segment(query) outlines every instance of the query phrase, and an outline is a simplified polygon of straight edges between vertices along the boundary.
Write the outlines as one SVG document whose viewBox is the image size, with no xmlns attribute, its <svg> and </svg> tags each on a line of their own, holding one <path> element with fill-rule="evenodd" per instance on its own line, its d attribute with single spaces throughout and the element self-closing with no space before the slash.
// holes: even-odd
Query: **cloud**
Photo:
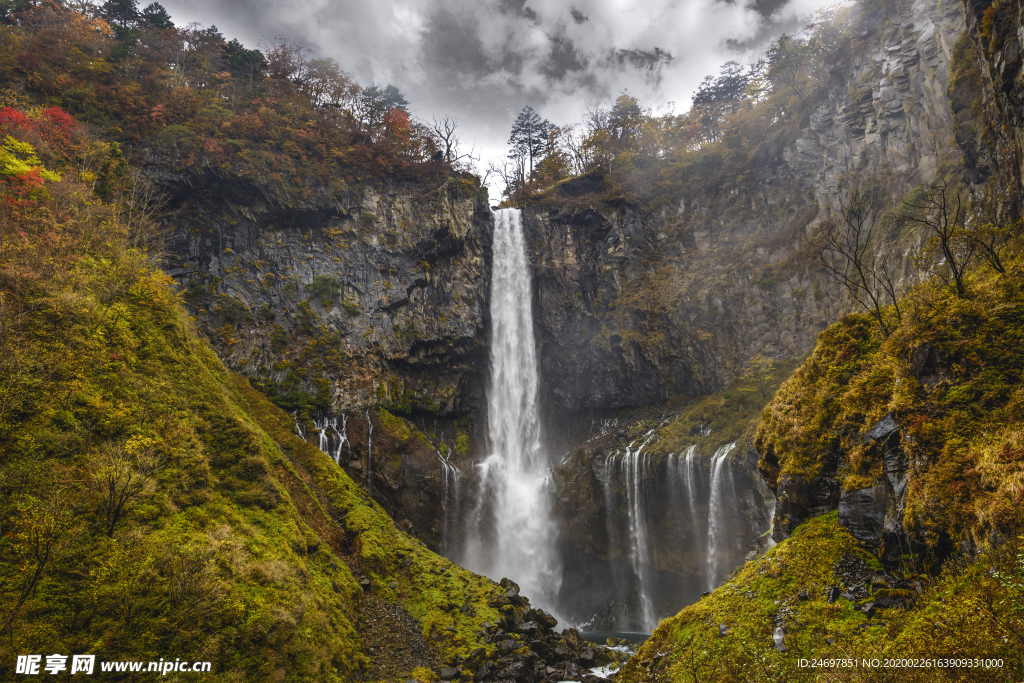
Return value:
<svg viewBox="0 0 1024 683">
<path fill-rule="evenodd" d="M 688 106 L 690 95 L 706 74 L 715 73 L 722 62 L 760 53 L 770 38 L 799 26 L 819 0 L 342 0 L 167 0 L 166 5 L 177 23 L 216 24 L 225 36 L 239 38 L 248 46 L 267 44 L 277 36 L 306 44 L 320 54 L 333 57 L 361 83 L 394 84 L 405 93 L 415 115 L 429 120 L 433 116 L 455 115 L 465 137 L 478 143 L 487 158 L 502 153 L 514 115 L 527 103 L 557 124 L 576 120 L 587 104 L 612 99 L 626 88 L 646 104 Z"/>
</svg>

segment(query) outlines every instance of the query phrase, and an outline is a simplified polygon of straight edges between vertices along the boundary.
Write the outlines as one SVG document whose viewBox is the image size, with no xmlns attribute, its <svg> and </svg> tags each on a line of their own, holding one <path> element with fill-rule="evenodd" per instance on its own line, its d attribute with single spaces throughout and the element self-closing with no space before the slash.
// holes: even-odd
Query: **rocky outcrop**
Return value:
<svg viewBox="0 0 1024 683">
<path fill-rule="evenodd" d="M 1011 219 L 1021 215 L 1022 172 L 1021 166 L 1024 150 L 1024 86 L 1021 79 L 1024 74 L 1024 10 L 1019 3 L 984 0 L 963 0 L 967 32 L 955 72 L 960 76 L 950 93 L 957 115 L 958 129 L 957 142 L 964 151 L 969 177 L 979 186 L 991 177 L 995 182 L 1002 211 Z"/>
<path fill-rule="evenodd" d="M 318 406 L 336 413 L 373 406 L 425 411 L 441 416 L 465 414 L 480 407 L 487 309 L 489 214 L 484 197 L 468 179 L 440 179 L 431 186 L 400 186 L 348 188 L 324 192 L 306 200 L 283 203 L 265 188 L 211 170 L 203 177 L 175 175 L 154 164 L 149 169 L 173 199 L 165 269 L 180 282 L 189 307 L 225 364 L 282 394 L 300 391 L 318 399 Z"/>
</svg>

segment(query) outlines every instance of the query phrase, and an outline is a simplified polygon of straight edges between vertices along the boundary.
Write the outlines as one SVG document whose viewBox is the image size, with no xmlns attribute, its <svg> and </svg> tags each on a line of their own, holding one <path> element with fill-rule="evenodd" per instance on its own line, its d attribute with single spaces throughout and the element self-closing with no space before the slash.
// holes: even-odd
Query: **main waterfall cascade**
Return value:
<svg viewBox="0 0 1024 683">
<path fill-rule="evenodd" d="M 765 513 L 749 491 L 752 465 L 732 456 L 736 443 L 721 444 L 711 455 L 693 444 L 680 453 L 657 453 L 658 431 L 674 418 L 663 418 L 626 442 L 618 417 L 591 422 L 589 443 L 603 439 L 610 449 L 586 447 L 601 488 L 595 516 L 586 533 L 602 534 L 589 548 L 598 548 L 605 543 L 604 555 L 566 554 L 571 535 L 559 539 L 561 500 L 553 497 L 562 484 L 542 443 L 537 352 L 533 326 L 531 279 L 520 211 L 510 209 L 493 211 L 493 261 L 490 288 L 491 342 L 489 352 L 490 381 L 487 392 L 487 456 L 476 464 L 454 462 L 455 445 L 445 443 L 444 429 L 427 437 L 440 462 L 441 552 L 467 568 L 495 579 L 507 577 L 517 582 L 534 604 L 560 616 L 561 622 L 590 629 L 652 632 L 659 618 L 673 614 L 719 583 L 756 546 Z M 348 415 L 312 417 L 317 446 L 341 466 L 346 445 L 351 462 L 353 445 L 348 436 Z M 367 407 L 365 488 L 373 495 L 374 424 Z M 691 434 L 710 441 L 711 425 L 700 424 Z M 307 436 L 296 412 L 295 429 L 304 440 Z"/>
<path fill-rule="evenodd" d="M 490 350 L 490 383 L 487 394 L 488 456 L 477 468 L 478 487 L 476 501 L 466 525 L 462 563 L 470 569 L 494 578 L 511 577 L 534 604 L 555 612 L 554 598 L 559 588 L 560 570 L 556 550 L 556 526 L 551 514 L 550 486 L 550 463 L 542 447 L 538 406 L 538 372 L 533 326 L 531 281 L 519 209 L 494 210 L 493 257 L 490 306 L 492 330 Z"/>
</svg>

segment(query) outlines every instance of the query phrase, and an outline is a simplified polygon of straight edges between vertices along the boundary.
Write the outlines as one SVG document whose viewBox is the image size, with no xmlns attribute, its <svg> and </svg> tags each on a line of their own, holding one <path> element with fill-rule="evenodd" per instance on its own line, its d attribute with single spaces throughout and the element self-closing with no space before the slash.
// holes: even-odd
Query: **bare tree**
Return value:
<svg viewBox="0 0 1024 683">
<path fill-rule="evenodd" d="M 434 117 L 431 124 L 432 136 L 436 145 L 446 164 L 453 168 L 469 167 L 470 162 L 477 162 L 481 159 L 476 153 L 475 144 L 468 152 L 464 152 L 461 145 L 461 141 L 456 134 L 458 123 L 454 117 L 445 117 L 440 120 Z"/>
<path fill-rule="evenodd" d="M 882 217 L 880 192 L 854 190 L 846 201 L 840 204 L 840 221 L 828 221 L 822 224 L 819 238 L 812 242 L 816 260 L 836 283 L 842 286 L 853 300 L 874 317 L 887 337 L 893 329 L 883 313 L 887 303 L 892 303 L 898 325 L 902 320 L 899 302 L 900 288 L 890 262 L 891 254 L 873 240 L 876 228 Z"/>
<path fill-rule="evenodd" d="M 1007 273 L 1002 258 L 1002 252 L 1014 235 L 1019 234 L 1024 226 L 1024 219 L 1018 219 L 1011 224 L 1001 215 L 1005 206 L 1010 200 L 996 186 L 994 181 L 989 187 L 984 196 L 974 203 L 968 221 L 967 238 L 974 243 L 978 255 L 996 271 L 1001 274 Z"/>
<path fill-rule="evenodd" d="M 160 459 L 147 450 L 131 450 L 121 441 L 109 441 L 102 444 L 92 456 L 88 465 L 89 480 L 101 503 L 105 532 L 108 537 L 112 537 L 114 528 L 121 515 L 147 488 L 161 468 Z"/>
<path fill-rule="evenodd" d="M 965 191 L 942 180 L 925 188 L 920 195 L 907 201 L 901 206 L 896 218 L 899 225 L 907 225 L 922 228 L 929 236 L 922 256 L 934 255 L 939 263 L 947 266 L 952 282 L 952 287 L 960 299 L 967 298 L 966 272 L 979 245 L 978 241 L 969 236 L 966 226 L 968 203 Z"/>
</svg>

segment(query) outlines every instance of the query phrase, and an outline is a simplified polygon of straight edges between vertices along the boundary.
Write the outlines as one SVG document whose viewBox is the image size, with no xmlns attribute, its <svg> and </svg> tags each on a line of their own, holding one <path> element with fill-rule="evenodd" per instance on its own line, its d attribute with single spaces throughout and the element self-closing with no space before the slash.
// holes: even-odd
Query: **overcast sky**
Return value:
<svg viewBox="0 0 1024 683">
<path fill-rule="evenodd" d="M 527 103 L 556 125 L 578 121 L 588 104 L 611 101 L 626 88 L 646 105 L 662 110 L 674 101 L 676 112 L 688 110 L 691 94 L 702 79 L 731 58 L 743 62 L 762 52 L 769 39 L 799 28 L 822 0 L 752 0 L 719 1 L 703 0 L 163 0 L 177 25 L 195 21 L 216 26 L 228 38 L 238 38 L 248 47 L 270 44 L 277 37 L 303 43 L 319 54 L 332 57 L 361 84 L 394 84 L 407 96 L 413 115 L 426 120 L 447 115 L 457 117 L 462 138 L 482 152 L 481 166 L 504 153 L 513 119 Z"/>
</svg>

